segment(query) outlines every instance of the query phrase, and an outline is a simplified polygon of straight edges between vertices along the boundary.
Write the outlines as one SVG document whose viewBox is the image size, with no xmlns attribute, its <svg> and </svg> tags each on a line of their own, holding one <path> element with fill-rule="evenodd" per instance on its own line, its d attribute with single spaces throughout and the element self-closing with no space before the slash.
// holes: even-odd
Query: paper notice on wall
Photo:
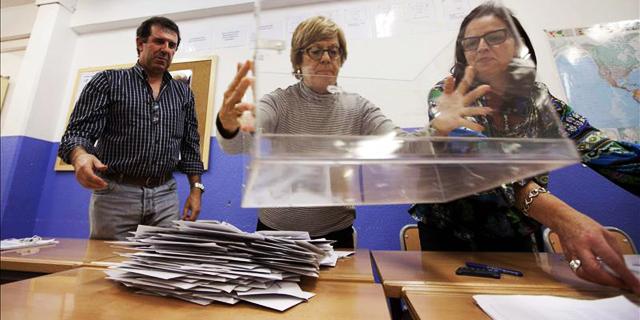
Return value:
<svg viewBox="0 0 640 320">
<path fill-rule="evenodd" d="M 84 88 L 88 83 L 96 74 L 100 72 L 101 71 L 85 71 L 87 72 L 82 72 L 79 77 L 77 90 L 75 91 L 77 95 L 73 98 L 75 103 L 78 99 L 79 99 L 80 95 Z"/>
<path fill-rule="evenodd" d="M 367 7 L 359 8 L 355 7 L 344 10 L 344 25 L 343 27 L 345 34 L 349 35 L 349 38 L 357 40 L 366 39 L 370 39 L 372 34 L 372 27 L 371 20 L 369 16 L 369 11 Z"/>
<path fill-rule="evenodd" d="M 469 0 L 448 0 L 443 2 L 443 9 L 444 17 L 451 23 L 459 24 L 464 17 L 471 11 L 471 5 Z"/>
<path fill-rule="evenodd" d="M 262 22 L 258 28 L 258 35 L 256 35 L 256 30 L 252 30 L 250 33 L 249 43 L 251 47 L 255 47 L 256 38 L 259 37 L 263 44 L 262 48 L 268 48 L 282 50 L 286 49 L 286 45 L 289 41 L 289 38 L 285 38 L 285 23 L 281 21 L 272 21 L 268 22 Z"/>
<path fill-rule="evenodd" d="M 432 19 L 432 20 L 436 18 L 435 8 L 434 4 L 432 0 L 421 1 L 411 1 L 406 4 L 407 8 L 407 19 Z"/>
<path fill-rule="evenodd" d="M 245 25 L 243 26 L 235 26 L 222 29 L 214 34 L 214 44 L 215 48 L 242 47 L 247 46 L 249 41 L 249 37 L 248 33 L 249 27 Z"/>
<path fill-rule="evenodd" d="M 206 52 L 211 51 L 212 47 L 212 40 L 211 35 L 203 33 L 199 34 L 194 34 L 189 37 L 183 41 L 182 46 L 184 51 L 189 52 Z"/>
</svg>

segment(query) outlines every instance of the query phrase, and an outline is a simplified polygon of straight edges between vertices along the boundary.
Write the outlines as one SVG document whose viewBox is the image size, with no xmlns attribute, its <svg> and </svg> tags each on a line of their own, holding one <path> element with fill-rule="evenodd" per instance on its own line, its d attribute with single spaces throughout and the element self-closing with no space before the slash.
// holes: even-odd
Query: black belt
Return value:
<svg viewBox="0 0 640 320">
<path fill-rule="evenodd" d="M 152 188 L 157 187 L 164 184 L 168 181 L 173 178 L 172 174 L 170 173 L 164 176 L 156 177 L 148 176 L 150 177 L 144 177 L 132 176 L 120 173 L 108 173 L 103 175 L 104 177 L 117 183 L 133 185 L 143 187 Z"/>
</svg>

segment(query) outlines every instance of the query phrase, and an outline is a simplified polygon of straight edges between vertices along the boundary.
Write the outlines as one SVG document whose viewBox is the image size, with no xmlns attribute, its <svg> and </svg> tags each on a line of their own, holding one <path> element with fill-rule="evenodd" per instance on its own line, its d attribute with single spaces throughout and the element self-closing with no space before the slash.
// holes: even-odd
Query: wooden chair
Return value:
<svg viewBox="0 0 640 320">
<path fill-rule="evenodd" d="M 353 248 L 354 250 L 357 249 L 358 234 L 356 229 L 355 226 L 352 226 L 353 234 Z"/>
<path fill-rule="evenodd" d="M 618 241 L 619 247 L 622 251 L 622 254 L 637 254 L 638 252 L 634 243 L 630 236 L 627 233 L 620 229 L 615 227 L 605 227 Z M 562 253 L 563 251 L 558 234 L 548 228 L 544 230 L 543 236 L 545 244 L 545 247 L 548 252 L 558 253 Z"/>
<path fill-rule="evenodd" d="M 401 250 L 410 251 L 420 251 L 421 249 L 419 236 L 417 224 L 408 224 L 403 227 L 400 231 L 399 235 L 400 239 Z"/>
</svg>

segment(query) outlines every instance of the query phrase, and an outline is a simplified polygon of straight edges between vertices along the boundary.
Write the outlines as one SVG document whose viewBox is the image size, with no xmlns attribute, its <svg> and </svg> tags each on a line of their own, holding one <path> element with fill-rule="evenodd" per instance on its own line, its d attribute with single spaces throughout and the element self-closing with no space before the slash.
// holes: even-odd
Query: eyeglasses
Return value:
<svg viewBox="0 0 640 320">
<path fill-rule="evenodd" d="M 328 54 L 331 60 L 334 60 L 341 56 L 343 51 L 340 47 L 330 47 L 326 49 L 314 46 L 312 46 L 300 51 L 307 53 L 310 58 L 316 61 L 320 61 L 322 58 L 325 52 Z"/>
<path fill-rule="evenodd" d="M 509 35 L 509 32 L 505 29 L 499 29 L 485 34 L 481 36 L 463 38 L 460 43 L 464 51 L 471 51 L 476 50 L 479 46 L 481 39 L 484 39 L 487 44 L 494 46 L 505 42 Z"/>
</svg>

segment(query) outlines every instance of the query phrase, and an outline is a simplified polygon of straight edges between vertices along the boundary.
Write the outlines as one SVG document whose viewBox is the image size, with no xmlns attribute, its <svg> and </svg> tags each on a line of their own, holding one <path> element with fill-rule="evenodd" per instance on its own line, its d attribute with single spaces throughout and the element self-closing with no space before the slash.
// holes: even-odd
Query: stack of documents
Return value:
<svg viewBox="0 0 640 320">
<path fill-rule="evenodd" d="M 125 241 L 112 242 L 122 248 L 133 249 L 136 253 L 118 253 L 130 260 L 110 267 L 106 272 L 107 278 L 119 282 L 144 294 L 172 297 L 203 305 L 207 305 L 215 301 L 230 304 L 245 301 L 281 311 L 314 297 L 313 293 L 302 291 L 298 284 L 302 276 L 318 277 L 322 260 L 335 264 L 333 248 L 330 241 L 325 239 L 311 240 L 306 232 L 272 231 L 245 233 L 229 223 L 213 221 L 174 221 L 173 227 L 161 227 L 139 226 L 134 236 Z"/>
<path fill-rule="evenodd" d="M 38 247 L 55 244 L 59 243 L 54 239 L 43 239 L 37 235 L 32 237 L 15 239 L 16 238 L 6 239 L 0 241 L 0 250 L 4 251 L 5 250 L 10 250 L 26 248 L 34 247 Z"/>
</svg>

